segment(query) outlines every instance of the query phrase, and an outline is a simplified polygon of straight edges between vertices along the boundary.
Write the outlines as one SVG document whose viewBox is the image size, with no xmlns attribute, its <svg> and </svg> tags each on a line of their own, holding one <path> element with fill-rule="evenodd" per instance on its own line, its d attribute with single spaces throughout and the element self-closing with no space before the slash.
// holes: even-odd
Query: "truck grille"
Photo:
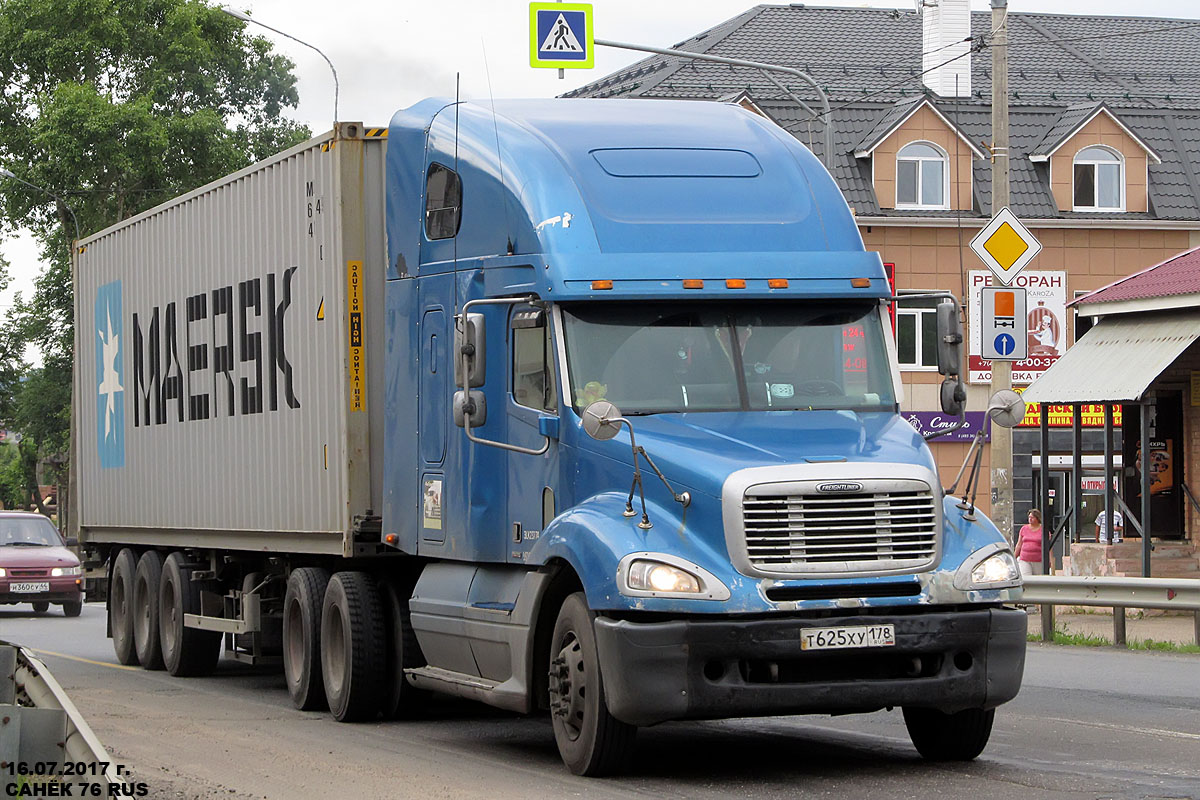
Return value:
<svg viewBox="0 0 1200 800">
<path fill-rule="evenodd" d="M 938 554 L 938 525 L 935 498 L 926 483 L 914 481 L 888 481 L 888 491 L 875 491 L 867 484 L 862 493 L 832 494 L 770 494 L 770 486 L 750 486 L 743 499 L 743 521 L 747 552 L 751 565 L 766 572 L 843 573 L 917 570 L 931 564 Z"/>
</svg>

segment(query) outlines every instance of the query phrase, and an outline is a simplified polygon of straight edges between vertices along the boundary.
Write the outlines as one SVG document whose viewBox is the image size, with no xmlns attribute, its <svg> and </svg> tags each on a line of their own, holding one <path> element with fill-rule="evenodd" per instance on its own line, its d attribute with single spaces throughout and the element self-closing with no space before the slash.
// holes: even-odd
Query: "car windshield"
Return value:
<svg viewBox="0 0 1200 800">
<path fill-rule="evenodd" d="M 21 547 L 36 547 L 61 546 L 62 542 L 55 528 L 51 522 L 43 518 L 32 517 L 0 517 L 0 546 Z"/>
<path fill-rule="evenodd" d="M 693 411 L 849 409 L 863 411 L 894 409 L 896 397 L 877 303 L 831 303 L 643 304 L 620 306 L 610 303 L 564 308 L 565 340 L 573 404 L 577 412 L 598 399 L 608 399 L 628 414 Z"/>
</svg>

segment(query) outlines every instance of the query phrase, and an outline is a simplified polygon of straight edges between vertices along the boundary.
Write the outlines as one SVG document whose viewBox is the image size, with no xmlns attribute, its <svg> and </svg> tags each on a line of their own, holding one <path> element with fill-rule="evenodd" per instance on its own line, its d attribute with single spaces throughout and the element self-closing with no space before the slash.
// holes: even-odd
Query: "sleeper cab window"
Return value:
<svg viewBox="0 0 1200 800">
<path fill-rule="evenodd" d="M 456 236 L 460 225 L 461 215 L 462 189 L 459 175 L 452 170 L 438 163 L 432 163 L 427 173 L 425 225 L 426 237 L 431 240 L 447 239 Z"/>
<path fill-rule="evenodd" d="M 1124 166 L 1122 157 L 1114 151 L 1102 146 L 1090 146 L 1081 150 L 1076 156 L 1074 162 L 1074 211 L 1124 211 Z"/>
<path fill-rule="evenodd" d="M 897 155 L 896 174 L 896 206 L 902 208 L 916 208 L 947 209 L 949 196 L 947 155 L 939 148 L 929 142 L 913 142 L 901 148 Z"/>
<path fill-rule="evenodd" d="M 512 331 L 512 392 L 514 401 L 521 406 L 542 411 L 555 411 L 557 407 L 557 398 L 555 386 L 554 362 L 546 319 L 547 315 L 543 309 L 525 306 L 514 309 L 511 323 Z"/>
</svg>

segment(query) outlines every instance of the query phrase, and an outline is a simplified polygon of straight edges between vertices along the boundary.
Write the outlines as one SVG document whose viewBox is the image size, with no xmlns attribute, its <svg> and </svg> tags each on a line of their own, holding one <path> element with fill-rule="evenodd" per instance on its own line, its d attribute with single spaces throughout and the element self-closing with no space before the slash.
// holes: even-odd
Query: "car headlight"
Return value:
<svg viewBox="0 0 1200 800">
<path fill-rule="evenodd" d="M 0 569 L 0 578 L 5 577 L 6 573 L 5 569 L 1 568 Z"/>
<path fill-rule="evenodd" d="M 623 558 L 618 568 L 618 582 L 621 593 L 628 596 L 669 597 L 688 597 L 696 599 L 727 600 L 731 596 L 728 588 L 711 573 L 696 565 L 674 556 L 658 553 L 634 553 Z"/>
<path fill-rule="evenodd" d="M 83 570 L 81 566 L 74 566 L 72 567 L 60 567 L 52 568 L 51 573 L 51 577 L 77 576 L 82 575 Z"/>
<path fill-rule="evenodd" d="M 955 574 L 954 587 L 963 590 L 997 589 L 1020 586 L 1022 582 L 1020 571 L 1014 556 L 1006 545 L 995 543 L 978 550 L 965 560 Z"/>
</svg>

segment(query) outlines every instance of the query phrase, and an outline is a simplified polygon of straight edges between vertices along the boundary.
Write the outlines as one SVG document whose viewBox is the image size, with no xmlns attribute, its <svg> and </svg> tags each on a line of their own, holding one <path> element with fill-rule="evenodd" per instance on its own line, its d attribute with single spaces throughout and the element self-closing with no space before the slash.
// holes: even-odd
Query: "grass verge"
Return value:
<svg viewBox="0 0 1200 800">
<path fill-rule="evenodd" d="M 1192 644 L 1183 644 L 1167 641 L 1133 639 L 1128 641 L 1127 648 L 1133 650 L 1195 654 L 1200 654 L 1200 645 Z M 1091 647 L 1112 647 L 1112 641 L 1106 637 L 1090 634 L 1075 633 L 1069 632 L 1062 628 L 1056 628 L 1054 632 L 1053 643 L 1059 645 L 1065 645 Z M 1031 642 L 1043 642 L 1041 633 L 1027 633 L 1027 640 Z"/>
</svg>

